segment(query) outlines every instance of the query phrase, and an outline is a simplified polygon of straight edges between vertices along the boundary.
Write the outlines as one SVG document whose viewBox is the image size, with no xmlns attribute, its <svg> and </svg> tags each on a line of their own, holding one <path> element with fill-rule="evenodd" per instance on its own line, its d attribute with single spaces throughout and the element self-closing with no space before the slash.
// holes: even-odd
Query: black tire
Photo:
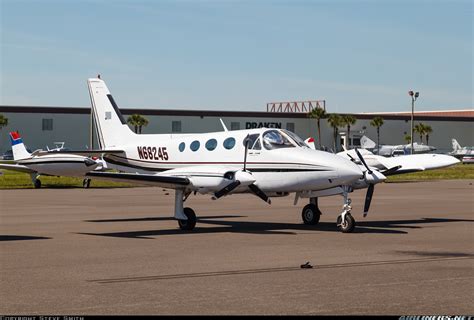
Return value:
<svg viewBox="0 0 474 320">
<path fill-rule="evenodd" d="M 34 182 L 34 187 L 39 189 L 40 187 L 41 189 L 41 181 L 38 179 L 37 178 Z"/>
<path fill-rule="evenodd" d="M 190 208 L 187 207 L 183 209 L 184 213 L 188 219 L 189 220 L 178 220 L 178 224 L 181 230 L 189 231 L 194 229 L 197 219 L 194 211 Z"/>
<path fill-rule="evenodd" d="M 302 219 L 305 225 L 316 225 L 318 224 L 320 219 L 321 213 L 319 209 L 316 205 L 312 204 L 308 204 L 303 208 L 302 213 Z"/>
<path fill-rule="evenodd" d="M 340 231 L 344 233 L 352 233 L 355 228 L 356 224 L 355 220 L 350 213 L 349 213 L 345 215 L 345 223 L 341 224 L 342 218 L 341 216 L 338 216 L 337 220 L 337 224 Z"/>
</svg>

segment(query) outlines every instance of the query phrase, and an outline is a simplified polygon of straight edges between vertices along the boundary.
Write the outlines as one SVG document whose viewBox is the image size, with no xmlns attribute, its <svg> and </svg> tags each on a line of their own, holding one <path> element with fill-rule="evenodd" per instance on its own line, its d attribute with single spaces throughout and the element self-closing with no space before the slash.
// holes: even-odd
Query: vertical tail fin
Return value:
<svg viewBox="0 0 474 320">
<path fill-rule="evenodd" d="M 462 148 L 459 143 L 458 143 L 456 139 L 452 139 L 452 145 L 453 151 L 457 151 L 462 149 Z"/>
<path fill-rule="evenodd" d="M 362 136 L 360 140 L 361 146 L 362 148 L 367 149 L 371 149 L 376 147 L 376 143 L 370 139 L 366 136 L 364 136 L 366 135 Z"/>
<path fill-rule="evenodd" d="M 19 160 L 29 158 L 31 157 L 31 155 L 27 150 L 18 132 L 10 132 L 10 138 L 12 147 L 13 157 L 14 160 Z"/>
<path fill-rule="evenodd" d="M 100 145 L 102 149 L 117 147 L 120 145 L 125 145 L 132 142 L 136 133 L 131 131 L 127 124 L 105 83 L 102 79 L 94 78 L 92 79 L 88 79 L 88 84 L 92 107 Z"/>
</svg>

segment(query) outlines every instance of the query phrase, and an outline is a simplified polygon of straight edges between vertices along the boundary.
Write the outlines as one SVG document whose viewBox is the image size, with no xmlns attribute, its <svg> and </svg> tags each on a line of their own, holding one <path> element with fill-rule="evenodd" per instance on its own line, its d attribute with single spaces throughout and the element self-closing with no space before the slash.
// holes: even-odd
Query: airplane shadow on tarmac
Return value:
<svg viewBox="0 0 474 320">
<path fill-rule="evenodd" d="M 0 242 L 3 241 L 9 241 L 28 240 L 35 240 L 52 239 L 48 237 L 35 236 L 31 236 L 13 235 L 0 235 Z"/>
<path fill-rule="evenodd" d="M 198 221 L 195 229 L 190 232 L 186 232 L 179 229 L 151 230 L 104 233 L 79 233 L 77 234 L 111 237 L 146 239 L 152 239 L 157 236 L 184 234 L 197 234 L 226 233 L 230 232 L 235 233 L 297 235 L 300 231 L 309 232 L 340 232 L 336 226 L 335 222 L 321 222 L 315 226 L 309 226 L 302 223 L 288 223 L 256 222 L 223 220 L 227 218 L 245 218 L 246 216 L 204 216 L 198 217 Z M 402 220 L 374 221 L 362 221 L 356 223 L 356 227 L 353 233 L 394 234 L 407 234 L 407 231 L 399 229 L 417 229 L 422 228 L 426 224 L 456 222 L 474 222 L 474 220 L 460 219 L 436 218 L 420 218 L 422 219 Z M 166 221 L 175 220 L 171 217 L 145 217 L 143 218 L 117 219 L 95 220 L 88 220 L 85 222 L 102 223 L 127 222 L 156 221 Z M 214 225 L 211 227 L 202 225 Z"/>
</svg>

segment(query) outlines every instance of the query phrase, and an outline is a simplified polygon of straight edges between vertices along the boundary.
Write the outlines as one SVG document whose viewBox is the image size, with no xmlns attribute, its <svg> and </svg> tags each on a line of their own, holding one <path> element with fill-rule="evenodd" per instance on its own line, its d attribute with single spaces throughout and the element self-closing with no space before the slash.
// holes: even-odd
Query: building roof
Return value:
<svg viewBox="0 0 474 320">
<path fill-rule="evenodd" d="M 125 115 L 137 114 L 153 116 L 188 116 L 211 117 L 231 117 L 254 118 L 308 118 L 308 113 L 302 113 L 267 112 L 243 111 L 227 111 L 205 110 L 187 110 L 165 109 L 147 109 L 121 108 L 120 111 Z M 55 114 L 90 114 L 90 107 L 61 107 L 39 106 L 14 106 L 0 105 L 0 113 L 32 113 Z M 474 121 L 474 109 L 468 109 L 464 110 L 425 111 L 414 112 L 416 120 L 433 121 Z M 362 113 L 352 114 L 358 119 L 371 119 L 375 116 L 380 116 L 387 120 L 410 120 L 411 116 L 411 112 L 373 112 L 371 113 Z"/>
<path fill-rule="evenodd" d="M 414 114 L 416 116 L 442 117 L 452 117 L 459 118 L 457 117 L 466 118 L 474 118 L 474 109 L 465 109 L 463 110 L 447 110 L 425 111 L 415 111 Z M 380 115 L 380 116 L 387 115 L 392 115 L 411 116 L 411 112 L 376 112 L 374 113 L 363 113 L 361 114 Z"/>
</svg>

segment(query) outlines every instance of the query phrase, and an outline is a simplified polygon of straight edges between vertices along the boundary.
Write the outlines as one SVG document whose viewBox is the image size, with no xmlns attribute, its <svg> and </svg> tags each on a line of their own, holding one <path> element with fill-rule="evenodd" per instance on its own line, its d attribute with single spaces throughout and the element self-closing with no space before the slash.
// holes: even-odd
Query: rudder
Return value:
<svg viewBox="0 0 474 320">
<path fill-rule="evenodd" d="M 135 134 L 128 126 L 109 90 L 103 80 L 97 78 L 88 79 L 88 84 L 92 107 L 100 145 L 102 149 L 112 148 L 115 147 L 133 142 Z"/>
<path fill-rule="evenodd" d="M 20 160 L 24 159 L 32 157 L 31 156 L 31 155 L 27 150 L 25 146 L 19 133 L 17 132 L 11 132 L 9 133 L 12 147 L 13 159 L 16 160 Z"/>
</svg>

